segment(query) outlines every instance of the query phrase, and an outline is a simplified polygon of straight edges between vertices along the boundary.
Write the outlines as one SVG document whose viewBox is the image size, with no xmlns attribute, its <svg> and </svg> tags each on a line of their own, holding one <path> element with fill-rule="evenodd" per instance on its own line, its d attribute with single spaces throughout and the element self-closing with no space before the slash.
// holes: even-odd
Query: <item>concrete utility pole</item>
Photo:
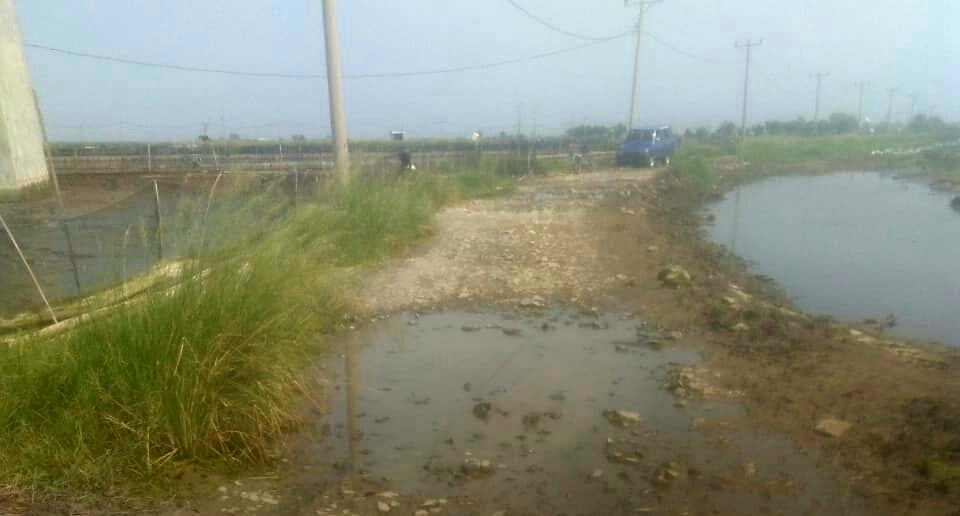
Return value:
<svg viewBox="0 0 960 516">
<path fill-rule="evenodd" d="M 342 83 L 335 10 L 335 0 L 322 0 L 322 4 L 324 19 L 324 29 L 331 125 L 334 147 L 336 169 L 339 178 L 342 183 L 348 182 L 350 178 L 350 168 L 342 90 Z"/>
<path fill-rule="evenodd" d="M 913 93 L 910 95 L 911 101 L 911 121 L 916 114 L 916 108 L 918 97 L 919 99 L 921 95 L 918 93 Z"/>
<path fill-rule="evenodd" d="M 743 92 L 741 127 L 741 144 L 745 141 L 746 123 L 748 105 L 749 75 L 752 51 L 753 47 L 762 45 L 762 39 L 758 41 L 747 40 L 743 42 L 739 41 L 735 42 L 735 48 L 741 48 L 745 49 L 746 58 L 745 63 L 744 85 Z"/>
<path fill-rule="evenodd" d="M 889 96 L 888 103 L 888 108 L 886 116 L 886 120 L 887 130 L 891 130 L 892 126 L 893 103 L 894 97 L 898 90 L 897 88 L 889 88 L 887 91 Z"/>
<path fill-rule="evenodd" d="M 822 79 L 829 76 L 829 73 L 819 72 L 814 73 L 809 76 L 816 79 L 816 94 L 814 118 L 814 133 L 815 135 L 819 133 L 819 120 L 820 98 Z"/>
<path fill-rule="evenodd" d="M 12 0 L 0 0 L 0 189 L 13 191 L 29 185 L 46 182 L 49 177 L 44 151 L 44 144 L 40 119 L 35 104 L 24 55 L 22 39 Z"/>
<path fill-rule="evenodd" d="M 627 129 L 628 133 L 633 127 L 634 118 L 636 109 L 636 102 L 639 72 L 640 51 L 642 36 L 642 29 L 645 11 L 652 5 L 663 2 L 660 0 L 641 0 L 632 2 L 629 0 L 624 0 L 625 6 L 635 5 L 639 7 L 638 20 L 636 26 L 636 42 L 634 60 L 634 69 L 631 93 L 630 108 L 628 118 Z"/>
<path fill-rule="evenodd" d="M 854 84 L 859 87 L 858 113 L 858 128 L 863 125 L 863 104 L 865 87 L 869 83 L 865 81 L 859 81 Z"/>
</svg>

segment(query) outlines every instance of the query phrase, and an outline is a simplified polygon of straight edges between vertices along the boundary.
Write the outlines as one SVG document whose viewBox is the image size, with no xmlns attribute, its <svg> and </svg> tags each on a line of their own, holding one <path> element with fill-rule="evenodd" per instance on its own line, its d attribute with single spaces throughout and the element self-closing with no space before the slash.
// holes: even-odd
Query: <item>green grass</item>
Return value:
<svg viewBox="0 0 960 516">
<path fill-rule="evenodd" d="M 679 179 L 686 182 L 695 189 L 702 192 L 707 191 L 714 184 L 715 178 L 706 159 L 698 156 L 679 155 L 672 163 L 669 170 L 670 173 Z"/>
<path fill-rule="evenodd" d="M 833 160 L 860 161 L 869 159 L 872 150 L 890 148 L 906 148 L 935 142 L 935 136 L 928 134 L 909 134 L 875 135 L 850 134 L 813 137 L 771 136 L 749 137 L 743 147 L 743 159 L 748 162 L 757 164 L 780 163 L 794 163 L 813 160 Z"/>
<path fill-rule="evenodd" d="M 0 476 L 8 486 L 41 494 L 62 491 L 98 494 L 167 485 L 166 481 L 187 465 L 223 473 L 270 461 L 284 434 L 298 425 L 301 403 L 309 389 L 305 368 L 324 350 L 324 333 L 332 331 L 342 318 L 344 277 L 341 267 L 373 263 L 432 233 L 431 215 L 445 204 L 458 199 L 508 191 L 511 182 L 479 167 L 442 175 L 420 173 L 405 179 L 358 177 L 347 186 L 327 188 L 292 213 L 270 215 L 282 218 L 268 231 L 248 232 L 239 219 L 221 231 L 245 234 L 214 254 L 202 255 L 183 270 L 175 288 L 156 291 L 110 316 L 100 317 L 56 338 L 27 337 L 16 345 L 0 348 Z"/>
</svg>

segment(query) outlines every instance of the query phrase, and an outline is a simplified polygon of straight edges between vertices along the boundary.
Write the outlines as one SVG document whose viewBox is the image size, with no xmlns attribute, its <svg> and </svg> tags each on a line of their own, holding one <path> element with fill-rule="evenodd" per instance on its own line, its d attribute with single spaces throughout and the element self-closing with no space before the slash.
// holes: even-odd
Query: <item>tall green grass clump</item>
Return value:
<svg viewBox="0 0 960 516">
<path fill-rule="evenodd" d="M 420 174 L 405 178 L 356 177 L 348 186 L 327 186 L 319 196 L 282 215 L 268 206 L 254 213 L 282 218 L 261 228 L 234 227 L 251 223 L 244 216 L 216 231 L 237 236 L 221 247 L 184 260 L 179 276 L 106 315 L 99 316 L 58 337 L 30 336 L 0 350 L 0 475 L 8 485 L 42 491 L 69 489 L 100 493 L 119 487 L 154 485 L 187 464 L 222 471 L 269 461 L 284 433 L 299 424 L 300 404 L 308 390 L 305 367 L 323 351 L 321 334 L 332 329 L 342 317 L 342 289 L 337 267 L 374 262 L 431 233 L 431 219 L 436 210 L 455 199 L 482 192 L 498 181 L 480 169 L 452 176 Z"/>
<path fill-rule="evenodd" d="M 292 405 L 304 387 L 300 372 L 309 350 L 310 335 L 337 311 L 335 295 L 312 280 L 301 260 L 279 246 L 262 247 L 238 260 L 205 269 L 195 265 L 184 268 L 177 284 L 107 317 L 94 319 L 62 337 L 50 340 L 34 339 L 0 350 L 0 475 L 32 487 L 71 487 L 100 491 L 119 483 L 153 478 L 176 463 L 214 463 L 224 468 L 266 460 L 279 435 L 299 422 Z"/>
<path fill-rule="evenodd" d="M 692 186 L 697 190 L 705 193 L 714 184 L 714 177 L 711 171 L 710 166 L 704 158 L 696 156 L 678 156 L 671 165 L 669 170 L 672 175 Z"/>
</svg>

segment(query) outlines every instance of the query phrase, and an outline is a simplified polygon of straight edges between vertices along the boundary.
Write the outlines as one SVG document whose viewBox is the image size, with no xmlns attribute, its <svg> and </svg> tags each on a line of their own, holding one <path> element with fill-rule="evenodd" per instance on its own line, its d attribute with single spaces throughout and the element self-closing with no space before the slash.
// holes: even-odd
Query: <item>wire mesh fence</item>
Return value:
<svg viewBox="0 0 960 516">
<path fill-rule="evenodd" d="M 197 254 L 202 250 L 211 251 L 260 231 L 267 230 L 309 192 L 319 179 L 317 175 L 305 175 L 294 169 L 287 172 L 268 174 L 207 173 L 152 176 L 126 176 L 109 174 L 64 176 L 60 180 L 64 205 L 64 217 L 60 216 L 52 191 L 42 190 L 0 202 L 0 212 L 7 226 L 0 238 L 0 319 L 11 319 L 20 314 L 43 310 L 44 302 L 29 273 L 33 273 L 42 292 L 54 307 L 122 282 L 152 268 L 160 262 Z"/>
</svg>

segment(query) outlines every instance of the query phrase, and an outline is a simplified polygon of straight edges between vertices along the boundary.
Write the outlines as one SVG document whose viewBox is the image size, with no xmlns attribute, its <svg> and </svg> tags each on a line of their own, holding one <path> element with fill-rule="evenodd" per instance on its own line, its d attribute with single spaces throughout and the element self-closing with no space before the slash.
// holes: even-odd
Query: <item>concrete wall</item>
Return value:
<svg viewBox="0 0 960 516">
<path fill-rule="evenodd" d="M 15 14 L 13 0 L 0 0 L 0 191 L 14 190 L 22 187 L 47 181 L 48 175 L 44 154 L 42 132 L 34 101 L 24 56 L 21 35 Z"/>
</svg>

